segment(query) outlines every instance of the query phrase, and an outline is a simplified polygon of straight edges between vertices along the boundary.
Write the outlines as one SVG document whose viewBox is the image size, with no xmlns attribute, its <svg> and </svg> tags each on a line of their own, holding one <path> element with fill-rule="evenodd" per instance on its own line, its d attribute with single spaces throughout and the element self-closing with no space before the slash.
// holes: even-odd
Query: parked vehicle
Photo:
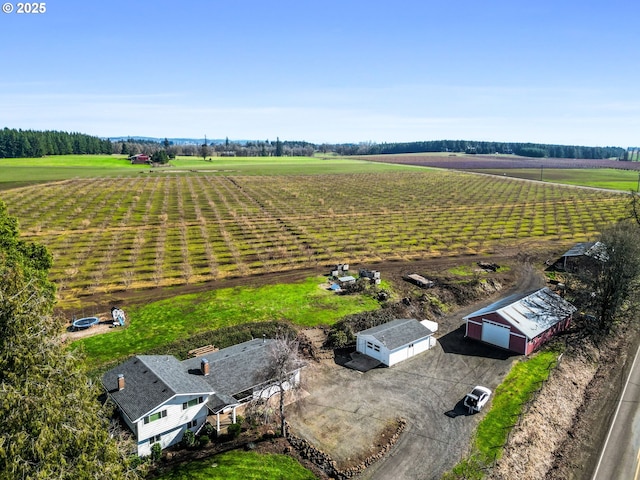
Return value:
<svg viewBox="0 0 640 480">
<path fill-rule="evenodd" d="M 475 413 L 480 411 L 488 401 L 492 392 L 491 390 L 485 387 L 481 386 L 475 386 L 471 392 L 466 395 L 464 401 L 464 405 L 469 409 L 469 413 Z"/>
</svg>

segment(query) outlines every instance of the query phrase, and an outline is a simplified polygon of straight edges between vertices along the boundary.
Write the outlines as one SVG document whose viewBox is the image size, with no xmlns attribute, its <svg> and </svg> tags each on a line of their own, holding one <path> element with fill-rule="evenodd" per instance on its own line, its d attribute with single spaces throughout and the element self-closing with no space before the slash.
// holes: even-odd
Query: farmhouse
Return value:
<svg viewBox="0 0 640 480">
<path fill-rule="evenodd" d="M 136 154 L 138 155 L 133 155 L 129 157 L 131 164 L 146 164 L 150 163 L 150 159 L 149 155 L 143 154 Z"/>
<path fill-rule="evenodd" d="M 474 339 L 518 353 L 527 355 L 533 352 L 554 335 L 566 329 L 569 325 L 576 308 L 561 297 L 546 287 L 526 294 L 514 295 L 502 299 L 464 317 L 466 324 L 465 337 Z"/>
<path fill-rule="evenodd" d="M 397 319 L 356 333 L 356 351 L 376 359 L 390 367 L 402 361 L 410 358 L 429 349 L 436 344 L 433 335 L 437 329 L 437 323 L 426 321 L 420 322 L 415 319 Z"/>
<path fill-rule="evenodd" d="M 221 421 L 231 420 L 235 424 L 237 409 L 254 400 L 269 397 L 278 391 L 275 380 L 267 377 L 266 370 L 275 341 L 268 339 L 256 339 L 206 354 L 202 356 L 181 361 L 170 355 L 138 355 L 108 371 L 102 377 L 103 386 L 116 405 L 124 421 L 136 436 L 138 456 L 150 455 L 152 444 L 159 443 L 163 449 L 180 442 L 187 428 L 195 433 L 210 419 L 217 431 L 221 432 Z M 289 373 L 289 379 L 283 386 L 286 390 L 300 382 L 300 367 Z"/>
</svg>

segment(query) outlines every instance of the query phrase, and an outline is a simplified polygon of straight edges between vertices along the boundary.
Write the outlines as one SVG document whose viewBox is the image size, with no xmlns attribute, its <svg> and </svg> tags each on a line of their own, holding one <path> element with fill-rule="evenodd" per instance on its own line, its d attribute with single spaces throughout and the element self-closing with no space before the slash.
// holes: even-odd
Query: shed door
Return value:
<svg viewBox="0 0 640 480">
<path fill-rule="evenodd" d="M 482 337 L 482 341 L 507 349 L 509 348 L 510 332 L 510 328 L 507 326 L 485 320 L 483 320 Z"/>
</svg>

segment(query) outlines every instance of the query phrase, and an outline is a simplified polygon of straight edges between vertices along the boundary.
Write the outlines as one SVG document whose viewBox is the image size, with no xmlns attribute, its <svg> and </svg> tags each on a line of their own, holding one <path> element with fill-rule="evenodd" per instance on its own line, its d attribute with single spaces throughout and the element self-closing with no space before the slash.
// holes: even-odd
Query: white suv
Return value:
<svg viewBox="0 0 640 480">
<path fill-rule="evenodd" d="M 469 413 L 475 413 L 480 411 L 488 401 L 492 392 L 488 388 L 481 386 L 476 386 L 471 392 L 466 395 L 464 401 L 464 405 L 469 409 Z"/>
</svg>

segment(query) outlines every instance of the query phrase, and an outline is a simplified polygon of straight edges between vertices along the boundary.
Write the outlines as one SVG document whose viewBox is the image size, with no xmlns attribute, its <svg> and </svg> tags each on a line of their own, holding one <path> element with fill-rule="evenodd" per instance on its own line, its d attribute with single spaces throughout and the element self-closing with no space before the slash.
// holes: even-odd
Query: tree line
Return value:
<svg viewBox="0 0 640 480">
<path fill-rule="evenodd" d="M 316 144 L 304 141 L 285 141 L 277 140 L 231 142 L 227 139 L 206 144 L 175 144 L 166 139 L 160 141 L 132 139 L 112 141 L 87 134 L 58 131 L 36 131 L 4 128 L 0 133 L 0 158 L 22 158 L 41 157 L 46 155 L 85 154 L 117 154 L 134 155 L 142 153 L 152 155 L 164 149 L 169 159 L 178 156 L 200 156 L 204 155 L 221 156 L 311 156 L 317 152 L 344 155 L 365 155 L 419 153 L 428 152 L 445 152 L 475 154 L 512 154 L 529 157 L 540 158 L 546 157 L 553 158 L 605 159 L 612 158 L 629 161 L 638 160 L 638 153 L 618 147 L 597 147 L 527 143 L 481 142 L 462 140 L 441 140 L 398 143 Z"/>
<path fill-rule="evenodd" d="M 529 143 L 481 142 L 461 140 L 439 140 L 435 141 L 428 141 L 397 143 L 374 143 L 325 145 L 321 146 L 321 150 L 332 151 L 342 155 L 404 154 L 409 153 L 444 152 L 475 154 L 512 154 L 530 157 L 535 157 L 595 159 L 606 159 L 611 158 L 626 159 L 626 150 L 619 147 L 595 147 L 568 145 L 560 145 Z"/>
<path fill-rule="evenodd" d="M 82 154 L 111 154 L 113 148 L 111 142 L 97 137 L 79 133 L 71 133 L 60 131 L 43 131 L 25 130 L 4 128 L 0 133 L 0 158 L 31 158 L 49 155 Z"/>
<path fill-rule="evenodd" d="M 195 143 L 189 144 L 176 144 L 166 138 L 162 141 L 132 139 L 112 141 L 112 153 L 129 155 L 144 154 L 153 156 L 164 150 L 169 159 L 178 156 L 228 156 L 251 157 L 288 156 L 312 156 L 319 149 L 315 144 L 303 141 L 282 141 L 278 138 L 274 141 L 252 141 L 232 142 L 228 138 L 223 141 L 213 141 L 207 144 L 199 145 Z"/>
</svg>

